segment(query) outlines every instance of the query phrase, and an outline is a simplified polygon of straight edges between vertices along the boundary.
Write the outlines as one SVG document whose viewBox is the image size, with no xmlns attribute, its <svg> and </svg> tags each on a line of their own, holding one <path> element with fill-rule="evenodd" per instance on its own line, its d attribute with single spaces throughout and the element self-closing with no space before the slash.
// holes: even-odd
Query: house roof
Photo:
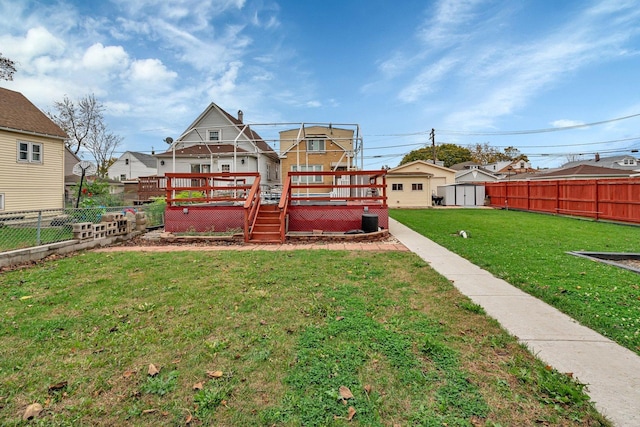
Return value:
<svg viewBox="0 0 640 427">
<path fill-rule="evenodd" d="M 599 157 L 598 161 L 595 158 L 586 160 L 579 160 L 566 163 L 561 167 L 564 169 L 570 168 L 581 165 L 589 165 L 602 167 L 609 168 L 627 170 L 635 170 L 640 169 L 640 160 L 633 156 L 629 155 L 618 155 L 620 156 Z M 621 165 L 617 162 L 623 162 L 626 159 L 632 159 L 636 160 L 636 165 Z"/>
<path fill-rule="evenodd" d="M 416 164 L 422 164 L 427 166 L 431 168 L 439 169 L 448 172 L 455 173 L 456 171 L 452 169 L 422 160 L 416 160 L 414 161 L 400 165 L 387 171 L 387 174 L 398 174 L 402 169 L 406 169 Z"/>
<path fill-rule="evenodd" d="M 198 144 L 175 150 L 176 157 L 190 157 L 195 158 L 204 157 L 208 157 L 212 154 L 216 155 L 219 154 L 230 154 L 234 152 L 234 146 L 225 144 Z M 168 151 L 158 154 L 154 157 L 161 158 L 173 158 L 173 151 Z M 249 152 L 239 147 L 235 149 L 236 153 L 247 153 Z"/>
<path fill-rule="evenodd" d="M 62 139 L 68 139 L 67 134 L 56 124 L 24 96 L 20 93 L 3 88 L 0 88 L 0 128 L 25 133 L 34 134 Z"/>
<path fill-rule="evenodd" d="M 613 168 L 609 168 L 590 165 L 578 165 L 570 168 L 558 169 L 549 173 L 536 175 L 535 178 L 545 179 L 546 178 L 575 177 L 584 176 L 613 177 L 627 177 L 630 175 L 630 171 Z"/>
<path fill-rule="evenodd" d="M 478 169 L 478 170 L 482 168 L 482 165 L 473 161 L 465 161 L 467 162 L 463 162 L 455 164 L 450 166 L 450 170 L 451 169 L 458 171 L 470 169 Z"/>
<path fill-rule="evenodd" d="M 129 151 L 124 154 L 128 153 L 133 157 L 134 157 L 146 166 L 146 167 L 151 168 L 155 168 L 157 167 L 156 158 L 153 156 L 148 154 L 137 152 L 136 152 Z"/>
<path fill-rule="evenodd" d="M 177 139 L 180 140 L 185 136 L 213 109 L 217 110 L 224 117 L 233 125 L 265 155 L 277 159 L 278 157 L 277 153 L 263 140 L 261 136 L 251 129 L 249 125 L 245 124 L 237 118 L 234 117 L 216 104 L 212 102 L 189 126 L 185 132 Z M 227 146 L 231 147 L 233 152 L 233 145 L 225 144 L 219 144 L 222 146 Z"/>
<path fill-rule="evenodd" d="M 467 169 L 459 170 L 456 174 L 456 178 L 462 177 L 469 174 L 473 175 L 477 175 L 479 174 L 491 179 L 493 181 L 498 180 L 498 177 L 496 175 L 481 168 L 478 168 L 474 169 Z M 475 180 L 476 176 L 474 176 Z"/>
</svg>

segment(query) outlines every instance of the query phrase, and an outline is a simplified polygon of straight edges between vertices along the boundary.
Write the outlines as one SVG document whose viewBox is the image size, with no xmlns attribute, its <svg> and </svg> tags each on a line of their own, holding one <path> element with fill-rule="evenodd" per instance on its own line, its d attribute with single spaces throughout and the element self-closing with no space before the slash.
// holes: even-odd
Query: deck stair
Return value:
<svg viewBox="0 0 640 427">
<path fill-rule="evenodd" d="M 249 243 L 260 244 L 278 244 L 283 243 L 281 239 L 281 231 L 284 226 L 280 220 L 280 212 L 277 205 L 271 204 L 262 204 L 259 208 L 254 227 L 249 236 Z"/>
</svg>

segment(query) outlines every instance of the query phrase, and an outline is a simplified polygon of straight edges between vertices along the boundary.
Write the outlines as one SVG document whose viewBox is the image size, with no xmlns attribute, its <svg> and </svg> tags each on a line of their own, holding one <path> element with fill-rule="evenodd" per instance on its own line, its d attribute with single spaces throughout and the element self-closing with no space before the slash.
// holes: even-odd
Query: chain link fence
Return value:
<svg viewBox="0 0 640 427">
<path fill-rule="evenodd" d="M 155 228 L 164 225 L 164 204 L 157 203 L 143 206 L 75 208 L 6 212 L 0 212 L 0 252 L 4 252 L 74 239 L 74 224 L 87 223 L 99 224 L 105 215 L 116 214 L 122 214 L 126 217 L 135 219 L 137 213 L 145 213 L 146 228 Z"/>
</svg>

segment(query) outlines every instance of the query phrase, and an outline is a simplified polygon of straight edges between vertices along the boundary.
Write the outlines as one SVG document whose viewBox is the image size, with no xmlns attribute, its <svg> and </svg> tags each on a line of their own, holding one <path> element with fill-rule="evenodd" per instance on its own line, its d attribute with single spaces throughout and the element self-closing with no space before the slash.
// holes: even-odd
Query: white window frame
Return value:
<svg viewBox="0 0 640 427">
<path fill-rule="evenodd" d="M 222 130 L 220 129 L 209 129 L 207 132 L 207 138 L 208 142 L 213 142 L 218 143 L 222 142 Z M 215 133 L 216 134 L 216 138 L 212 138 L 212 137 Z"/>
<path fill-rule="evenodd" d="M 225 173 L 230 173 L 231 171 L 231 164 L 229 163 L 220 163 L 220 172 Z"/>
<path fill-rule="evenodd" d="M 128 179 L 127 178 L 126 174 L 120 174 L 120 181 L 124 181 Z"/>
<path fill-rule="evenodd" d="M 4 208 L 5 202 L 5 197 L 4 193 L 0 193 L 0 211 L 4 211 L 5 207 Z"/>
<path fill-rule="evenodd" d="M 326 150 L 326 139 L 324 138 L 310 138 L 312 139 L 307 139 L 307 151 L 309 152 L 320 153 L 324 153 Z"/>
<path fill-rule="evenodd" d="M 392 191 L 404 191 L 403 188 L 403 183 L 392 183 Z"/>
<path fill-rule="evenodd" d="M 311 175 L 309 176 L 292 176 L 292 183 L 298 184 L 319 183 L 323 183 L 323 175 Z M 323 165 L 319 164 L 315 164 L 313 165 L 300 165 L 300 172 L 323 172 Z M 291 172 L 298 172 L 298 165 L 291 165 Z"/>
<path fill-rule="evenodd" d="M 423 191 L 423 183 L 412 183 L 412 191 Z"/>
<path fill-rule="evenodd" d="M 43 144 L 26 141 L 17 141 L 17 162 L 22 163 L 34 163 L 43 164 Z M 21 158 L 22 153 L 26 153 L 26 159 Z M 26 150 L 22 149 L 21 145 L 26 145 Z M 34 147 L 37 147 L 37 150 L 34 150 Z"/>
</svg>

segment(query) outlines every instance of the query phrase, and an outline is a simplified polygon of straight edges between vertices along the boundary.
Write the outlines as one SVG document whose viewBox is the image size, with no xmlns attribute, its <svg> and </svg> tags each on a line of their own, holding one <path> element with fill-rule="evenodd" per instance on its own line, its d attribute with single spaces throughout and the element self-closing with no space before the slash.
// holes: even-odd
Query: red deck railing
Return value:
<svg viewBox="0 0 640 427">
<path fill-rule="evenodd" d="M 253 173 L 170 173 L 166 174 L 167 181 L 166 186 L 166 201 L 168 207 L 189 204 L 204 204 L 224 202 L 240 202 L 244 203 L 247 199 L 247 194 L 257 179 L 259 183 L 260 177 L 258 172 Z"/>
</svg>

